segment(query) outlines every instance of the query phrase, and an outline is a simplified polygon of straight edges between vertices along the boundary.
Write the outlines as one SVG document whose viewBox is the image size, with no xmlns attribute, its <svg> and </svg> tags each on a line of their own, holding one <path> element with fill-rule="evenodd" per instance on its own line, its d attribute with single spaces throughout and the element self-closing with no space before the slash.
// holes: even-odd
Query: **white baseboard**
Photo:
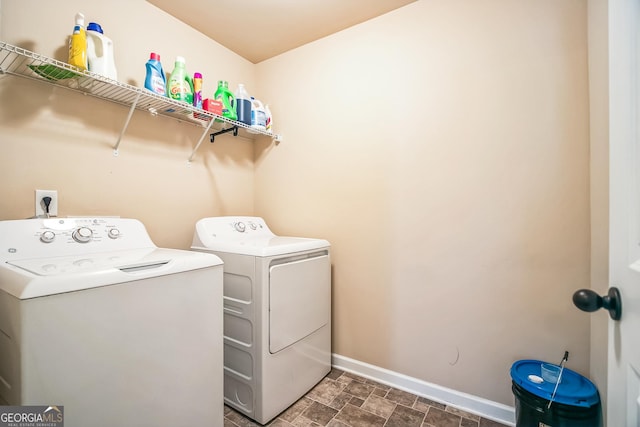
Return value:
<svg viewBox="0 0 640 427">
<path fill-rule="evenodd" d="M 450 405 L 465 411 L 511 426 L 515 426 L 515 408 L 472 395 L 447 388 L 399 373 L 333 353 L 332 358 L 333 367 L 373 380 L 392 387 L 412 393 L 443 404 Z"/>
</svg>

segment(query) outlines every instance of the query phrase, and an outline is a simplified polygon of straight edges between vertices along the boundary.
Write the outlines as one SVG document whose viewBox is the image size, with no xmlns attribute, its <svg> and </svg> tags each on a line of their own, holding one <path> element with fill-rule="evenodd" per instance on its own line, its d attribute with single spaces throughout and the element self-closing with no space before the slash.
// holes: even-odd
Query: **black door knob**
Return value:
<svg viewBox="0 0 640 427">
<path fill-rule="evenodd" d="M 581 310 L 588 312 L 594 312 L 601 308 L 607 309 L 611 318 L 614 320 L 620 320 L 621 316 L 621 299 L 619 290 L 615 287 L 611 287 L 609 290 L 607 295 L 601 297 L 595 292 L 589 289 L 580 289 L 573 294 L 573 303 Z"/>
</svg>

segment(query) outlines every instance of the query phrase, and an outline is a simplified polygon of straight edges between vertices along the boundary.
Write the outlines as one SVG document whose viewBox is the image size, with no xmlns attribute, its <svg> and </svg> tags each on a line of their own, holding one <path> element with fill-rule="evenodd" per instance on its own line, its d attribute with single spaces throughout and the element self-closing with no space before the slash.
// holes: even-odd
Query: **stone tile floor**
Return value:
<svg viewBox="0 0 640 427">
<path fill-rule="evenodd" d="M 334 368 L 320 383 L 294 404 L 267 425 L 273 427 L 316 427 L 321 426 L 336 427 L 504 427 L 504 425 L 457 409 L 453 407 L 438 403 Z M 225 405 L 225 414 L 224 427 L 254 427 L 260 425 Z"/>
</svg>

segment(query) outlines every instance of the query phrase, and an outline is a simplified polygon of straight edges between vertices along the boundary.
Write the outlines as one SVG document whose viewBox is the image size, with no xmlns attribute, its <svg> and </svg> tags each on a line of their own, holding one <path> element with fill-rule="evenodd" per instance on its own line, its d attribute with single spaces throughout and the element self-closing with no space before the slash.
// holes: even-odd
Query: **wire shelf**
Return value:
<svg viewBox="0 0 640 427">
<path fill-rule="evenodd" d="M 116 155 L 121 138 L 125 132 L 132 114 L 134 110 L 146 111 L 153 115 L 164 116 L 187 123 L 206 128 L 188 161 L 191 161 L 195 152 L 203 140 L 206 133 L 213 130 L 218 134 L 233 130 L 235 135 L 239 134 L 246 138 L 253 139 L 255 135 L 267 135 L 279 142 L 281 136 L 269 132 L 253 129 L 247 125 L 192 106 L 184 102 L 174 100 L 154 93 L 147 90 L 116 81 L 89 71 L 84 71 L 64 62 L 53 59 L 4 42 L 0 41 L 0 74 L 8 74 L 48 83 L 128 107 L 132 109 L 114 149 Z"/>
</svg>

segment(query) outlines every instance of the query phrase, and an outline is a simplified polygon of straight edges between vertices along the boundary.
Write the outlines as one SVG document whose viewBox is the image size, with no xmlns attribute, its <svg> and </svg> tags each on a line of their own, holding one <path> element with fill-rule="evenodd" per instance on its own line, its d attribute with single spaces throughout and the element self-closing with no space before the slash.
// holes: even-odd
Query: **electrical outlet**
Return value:
<svg viewBox="0 0 640 427">
<path fill-rule="evenodd" d="M 35 189 L 35 217 L 47 217 L 46 206 L 43 200 L 44 197 L 50 197 L 51 201 L 49 207 L 49 212 L 48 216 L 57 216 L 58 212 L 58 195 L 56 190 L 41 190 Z"/>
</svg>

